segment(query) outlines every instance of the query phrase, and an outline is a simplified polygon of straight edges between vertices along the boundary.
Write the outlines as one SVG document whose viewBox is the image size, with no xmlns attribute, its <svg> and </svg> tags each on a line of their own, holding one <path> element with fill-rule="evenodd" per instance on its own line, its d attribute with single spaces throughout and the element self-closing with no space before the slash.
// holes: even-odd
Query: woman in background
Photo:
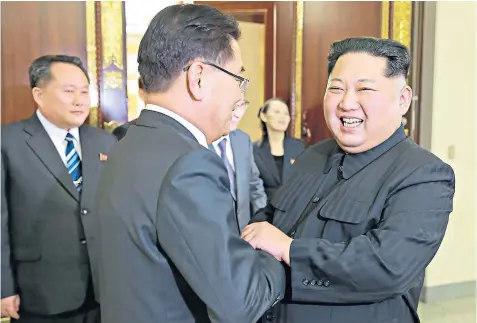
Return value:
<svg viewBox="0 0 477 323">
<path fill-rule="evenodd" d="M 290 121 L 290 115 L 288 107 L 286 103 L 280 99 L 273 98 L 266 101 L 259 111 L 259 116 L 262 126 L 262 139 L 254 143 L 254 153 L 255 161 L 260 172 L 260 176 L 263 182 L 268 201 L 272 199 L 275 192 L 282 183 L 287 180 L 290 174 L 290 169 L 295 160 L 305 149 L 305 145 L 303 141 L 287 136 L 287 131 Z"/>
</svg>

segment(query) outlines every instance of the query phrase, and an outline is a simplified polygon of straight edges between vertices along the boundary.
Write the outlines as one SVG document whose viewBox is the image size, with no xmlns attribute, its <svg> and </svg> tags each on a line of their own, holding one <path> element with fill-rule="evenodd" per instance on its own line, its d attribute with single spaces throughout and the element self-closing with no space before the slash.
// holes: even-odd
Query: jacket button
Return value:
<svg viewBox="0 0 477 323">
<path fill-rule="evenodd" d="M 315 196 L 312 201 L 314 203 L 315 203 L 319 202 L 320 198 L 316 196 Z"/>
<path fill-rule="evenodd" d="M 86 215 L 90 212 L 86 209 L 82 209 L 81 212 L 82 215 Z"/>
<path fill-rule="evenodd" d="M 306 278 L 305 277 L 302 281 L 303 285 L 307 286 L 309 284 L 309 280 Z"/>
<path fill-rule="evenodd" d="M 270 313 L 267 313 L 265 318 L 266 318 L 267 321 L 272 321 L 274 319 L 274 315 Z"/>
<path fill-rule="evenodd" d="M 329 287 L 330 286 L 330 282 L 327 280 L 322 284 L 326 287 Z"/>
<path fill-rule="evenodd" d="M 317 283 L 317 281 L 315 280 L 313 280 L 309 283 L 313 286 L 315 286 Z"/>
<path fill-rule="evenodd" d="M 323 284 L 323 280 L 318 280 L 317 283 L 318 286 L 322 286 Z"/>
</svg>

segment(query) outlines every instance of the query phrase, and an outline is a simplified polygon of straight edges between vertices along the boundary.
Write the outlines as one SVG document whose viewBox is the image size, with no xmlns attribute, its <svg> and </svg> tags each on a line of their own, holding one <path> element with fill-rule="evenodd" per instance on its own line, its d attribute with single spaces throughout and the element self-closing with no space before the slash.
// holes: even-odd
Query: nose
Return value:
<svg viewBox="0 0 477 323">
<path fill-rule="evenodd" d="M 76 92 L 73 99 L 73 105 L 76 106 L 80 106 L 81 104 L 80 94 Z"/>
<path fill-rule="evenodd" d="M 346 91 L 340 102 L 339 107 L 342 110 L 346 111 L 355 110 L 359 108 L 359 104 L 357 100 L 357 97 L 354 91 L 348 91 L 350 90 Z"/>
</svg>

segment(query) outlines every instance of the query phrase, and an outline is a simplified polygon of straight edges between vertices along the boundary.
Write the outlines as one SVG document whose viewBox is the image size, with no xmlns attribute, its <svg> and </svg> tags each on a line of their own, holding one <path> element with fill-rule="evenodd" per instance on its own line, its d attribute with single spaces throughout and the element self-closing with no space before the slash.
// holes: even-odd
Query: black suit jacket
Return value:
<svg viewBox="0 0 477 323">
<path fill-rule="evenodd" d="M 134 119 L 115 128 L 112 133 L 115 137 L 116 135 L 117 140 L 119 140 L 123 139 L 127 132 L 130 126 L 136 124 L 137 119 Z"/>
<path fill-rule="evenodd" d="M 2 138 L 1 145 L 2 163 L 1 194 L 2 276 L 1 298 L 19 293 L 21 301 L 21 309 L 38 314 L 51 315 L 73 310 L 79 308 L 85 299 L 92 272 L 95 278 L 96 266 L 95 256 L 96 244 L 97 215 L 93 208 L 98 181 L 104 162 L 100 160 L 99 154 L 107 154 L 116 141 L 113 136 L 102 130 L 85 125 L 79 128 L 82 156 L 83 189 L 80 196 L 59 154 L 36 115 L 28 119 L 17 123 L 1 126 Z"/>
<path fill-rule="evenodd" d="M 143 110 L 135 126 L 130 128 L 126 137 L 119 142 L 111 154 L 100 181 L 98 207 L 100 214 L 101 260 L 100 285 L 102 321 L 118 323 L 139 323 L 162 322 L 174 323 L 217 322 L 253 322 L 283 297 L 285 280 L 283 268 L 272 256 L 260 251 L 256 251 L 240 237 L 226 169 L 218 155 L 200 144 L 184 126 L 166 115 L 148 110 Z"/>
<path fill-rule="evenodd" d="M 301 140 L 289 137 L 285 137 L 284 142 L 284 154 L 282 174 L 280 174 L 273 157 L 271 151 L 269 140 L 261 140 L 254 143 L 254 153 L 255 161 L 260 173 L 268 200 L 272 198 L 278 188 L 290 177 L 291 173 L 292 165 L 297 157 L 305 150 L 305 144 Z"/>
<path fill-rule="evenodd" d="M 449 215 L 453 208 L 455 180 L 452 168 L 405 136 L 401 127 L 388 141 L 362 154 L 346 155 L 337 146 L 335 140 L 326 140 L 307 149 L 294 163 L 294 174 L 278 191 L 267 209 L 268 215 L 273 215 L 273 224 L 284 232 L 294 236 L 290 251 L 291 267 L 287 267 L 289 272 L 287 286 L 288 292 L 283 303 L 273 314 L 274 322 L 327 323 L 402 323 L 419 322 L 416 311 L 424 277 L 425 269 L 437 251 L 444 236 Z M 341 172 L 342 181 L 334 189 L 322 191 L 323 181 L 337 181 L 337 175 Z M 340 158 L 343 166 L 338 167 Z"/>
</svg>

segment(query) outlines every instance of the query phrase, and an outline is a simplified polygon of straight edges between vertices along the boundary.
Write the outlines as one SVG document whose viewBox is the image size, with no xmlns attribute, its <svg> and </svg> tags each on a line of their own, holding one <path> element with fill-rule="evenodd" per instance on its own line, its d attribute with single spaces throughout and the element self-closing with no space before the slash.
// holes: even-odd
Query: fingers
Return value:
<svg viewBox="0 0 477 323">
<path fill-rule="evenodd" d="M 247 225 L 242 231 L 241 236 L 242 238 L 247 235 L 254 231 L 254 226 L 252 223 L 251 225 Z"/>
<path fill-rule="evenodd" d="M 19 319 L 18 309 L 15 309 L 14 304 L 10 304 L 7 304 L 6 305 L 2 304 L 2 309 L 1 311 L 2 317 L 10 317 L 15 319 Z"/>
<path fill-rule="evenodd" d="M 8 297 L 1 300 L 1 313 L 2 317 L 11 317 L 15 319 L 19 319 L 19 317 L 20 317 L 18 313 L 20 304 L 20 299 L 18 295 Z"/>
<path fill-rule="evenodd" d="M 18 295 L 15 297 L 14 304 L 15 302 L 14 307 L 17 312 L 19 311 L 20 303 L 20 298 Z"/>
</svg>

